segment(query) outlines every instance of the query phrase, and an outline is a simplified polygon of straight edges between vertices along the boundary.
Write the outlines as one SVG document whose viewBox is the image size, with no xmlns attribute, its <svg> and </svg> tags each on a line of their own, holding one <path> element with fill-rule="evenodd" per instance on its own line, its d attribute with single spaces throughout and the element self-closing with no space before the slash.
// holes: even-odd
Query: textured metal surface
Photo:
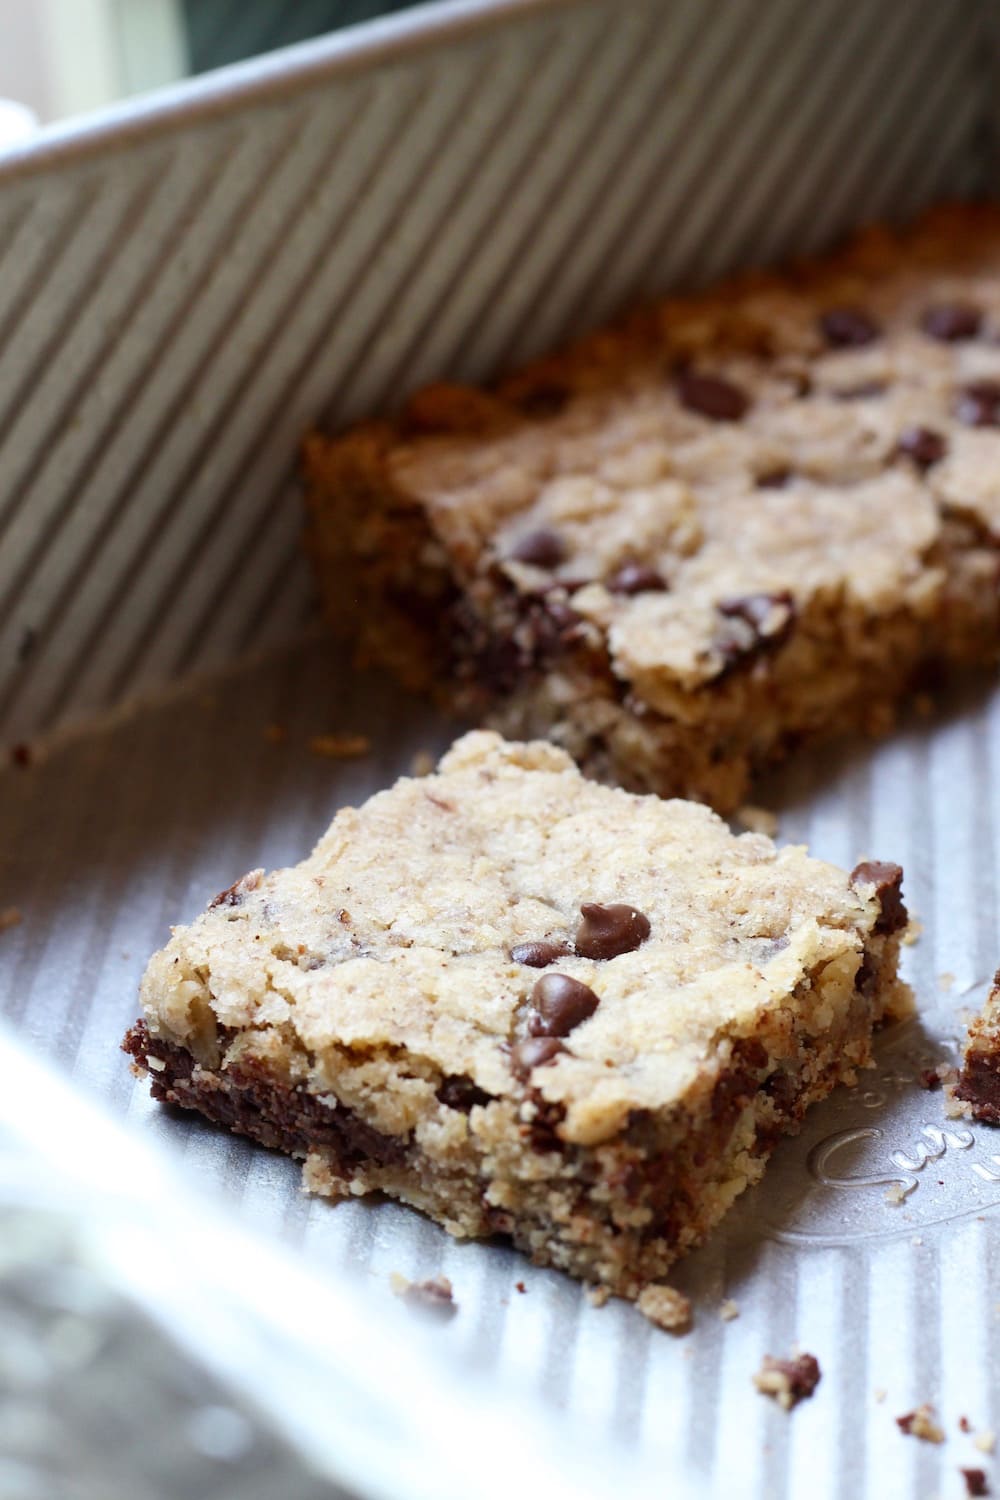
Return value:
<svg viewBox="0 0 1000 1500">
<path fill-rule="evenodd" d="M 700 0 L 457 0 L 358 28 L 174 92 L 159 103 L 118 109 L 105 123 L 53 131 L 0 165 L 0 738 L 9 743 L 104 709 L 133 693 L 293 634 L 312 606 L 297 548 L 299 512 L 290 479 L 302 430 L 318 418 L 335 424 L 396 402 L 408 389 L 440 373 L 475 379 L 601 319 L 629 298 L 715 275 L 736 264 L 818 246 L 872 214 L 904 217 L 938 195 L 983 189 L 991 181 L 992 3 L 943 6 L 931 0 L 720 1 L 708 27 Z"/>
<path fill-rule="evenodd" d="M 704 1495 L 840 1497 L 961 1494 L 957 1465 L 992 1464 L 956 1426 L 962 1414 L 978 1429 L 999 1429 L 1000 1132 L 946 1118 L 941 1094 L 920 1087 L 920 1072 L 955 1053 L 965 1007 L 979 1003 L 996 960 L 1000 697 L 970 694 L 876 747 L 862 745 L 803 762 L 763 792 L 781 812 L 781 834 L 849 867 L 866 853 L 901 859 L 907 896 L 925 931 L 904 956 L 922 1016 L 885 1037 L 878 1069 L 813 1112 L 801 1137 L 780 1146 L 760 1188 L 743 1200 L 709 1244 L 680 1267 L 678 1281 L 695 1299 L 695 1332 L 673 1341 L 620 1302 L 595 1310 L 577 1285 L 498 1246 L 459 1245 L 420 1217 L 389 1203 L 330 1204 L 301 1197 L 293 1164 L 154 1106 L 129 1074 L 116 1042 L 135 1014 L 135 989 L 147 954 L 245 868 L 289 862 L 305 853 L 333 813 L 407 770 L 414 751 L 440 749 L 453 730 L 379 680 L 335 679 L 327 643 L 320 640 L 59 750 L 39 767 L 0 774 L 0 908 L 16 904 L 24 920 L 0 935 L 0 995 L 19 1032 L 119 1114 L 134 1137 L 174 1149 L 184 1181 L 222 1195 L 227 1213 L 293 1248 L 335 1285 L 359 1271 L 375 1303 L 391 1303 L 390 1274 L 451 1276 L 461 1310 L 433 1336 L 454 1372 L 522 1402 L 507 1423 L 536 1420 L 604 1459 L 595 1493 L 622 1493 L 606 1477 L 626 1456 L 640 1465 L 633 1484 L 691 1486 Z M 796 1343 L 819 1356 L 824 1376 L 816 1396 L 788 1417 L 756 1393 L 750 1381 L 764 1353 L 786 1355 Z M 370 735 L 371 756 L 343 763 L 311 754 L 309 736 L 337 729 Z M 894 1419 L 925 1400 L 935 1404 L 948 1438 L 939 1449 L 900 1434 Z M 740 1318 L 723 1323 L 718 1312 L 726 1296 L 739 1302 Z"/>
</svg>

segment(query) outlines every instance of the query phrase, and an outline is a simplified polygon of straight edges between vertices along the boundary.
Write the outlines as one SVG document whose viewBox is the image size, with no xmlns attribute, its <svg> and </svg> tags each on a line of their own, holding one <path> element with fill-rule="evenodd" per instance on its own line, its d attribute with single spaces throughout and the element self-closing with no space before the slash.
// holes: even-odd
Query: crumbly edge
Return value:
<svg viewBox="0 0 1000 1500">
<path fill-rule="evenodd" d="M 346 1048 L 289 1063 L 287 1039 L 279 1049 L 267 1032 L 204 1032 L 198 1048 L 207 1066 L 186 1047 L 138 1022 L 123 1045 L 150 1079 L 154 1098 L 202 1113 L 217 1123 L 305 1161 L 305 1187 L 331 1197 L 380 1191 L 422 1210 L 458 1237 L 505 1235 L 533 1258 L 631 1298 L 665 1275 L 677 1257 L 703 1240 L 741 1191 L 758 1180 L 779 1137 L 796 1130 L 806 1109 L 869 1062 L 872 1027 L 905 1006 L 907 992 L 896 977 L 899 933 L 869 937 L 861 961 L 846 953 L 805 978 L 787 1005 L 766 1013 L 752 1035 L 723 1034 L 691 1091 L 667 1110 L 634 1112 L 622 1134 L 594 1147 L 576 1146 L 560 1138 L 561 1111 L 538 1094 L 539 1069 L 519 1092 L 495 1099 L 463 1087 L 469 1080 L 438 1079 L 432 1131 L 423 1133 L 423 1144 L 377 1130 L 365 1116 L 351 1078 L 360 1060 Z"/>
<path fill-rule="evenodd" d="M 968 1039 L 958 1077 L 953 1090 L 954 1096 L 970 1106 L 970 1112 L 973 1117 L 987 1124 L 1000 1124 L 1000 970 L 994 977 L 993 987 L 980 1015 L 970 1024 Z"/>
<path fill-rule="evenodd" d="M 592 624 L 570 620 L 564 591 L 533 599 L 481 581 L 465 594 L 417 501 L 392 485 L 384 458 L 392 429 L 383 425 L 333 443 L 311 438 L 306 459 L 309 544 L 331 621 L 341 634 L 360 634 L 362 658 L 390 667 L 409 687 L 433 693 L 442 706 L 464 718 L 480 720 L 512 739 L 551 738 L 567 750 L 588 774 L 634 790 L 697 797 L 728 813 L 741 802 L 756 775 L 803 743 L 853 731 L 880 734 L 891 729 L 899 700 L 943 664 L 972 665 L 994 660 L 1000 648 L 1000 541 L 967 515 L 946 514 L 940 536 L 923 561 L 946 578 L 936 609 L 921 615 L 905 609 L 875 617 L 823 599 L 802 607 L 779 649 L 761 652 L 688 695 L 683 721 L 655 712 L 616 677 L 602 631 Z"/>
</svg>

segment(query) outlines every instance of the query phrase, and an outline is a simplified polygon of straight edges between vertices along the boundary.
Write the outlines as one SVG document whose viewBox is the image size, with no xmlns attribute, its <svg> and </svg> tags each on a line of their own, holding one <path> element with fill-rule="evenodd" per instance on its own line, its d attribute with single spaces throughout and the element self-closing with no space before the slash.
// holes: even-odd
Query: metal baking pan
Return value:
<svg viewBox="0 0 1000 1500">
<path fill-rule="evenodd" d="M 929 1061 L 951 1056 L 996 963 L 999 700 L 983 688 L 876 746 L 841 747 L 799 765 L 759 793 L 781 816 L 781 835 L 848 866 L 867 853 L 900 860 L 924 935 L 905 955 L 922 1019 L 886 1037 L 879 1069 L 817 1111 L 678 1280 L 695 1300 L 695 1332 L 673 1341 L 618 1302 L 595 1310 L 577 1285 L 494 1246 L 458 1245 L 416 1215 L 388 1203 L 331 1206 L 301 1197 L 292 1164 L 152 1106 L 117 1051 L 147 955 L 242 869 L 299 859 L 340 804 L 358 801 L 449 740 L 451 727 L 380 679 L 352 675 L 320 633 L 298 545 L 295 451 L 304 428 L 388 407 L 429 377 L 479 378 L 660 289 L 708 280 L 732 266 L 818 248 L 863 219 L 906 219 L 927 202 L 996 188 L 998 6 L 913 0 L 721 0 L 708 10 L 696 0 L 454 0 L 306 45 L 41 136 L 0 162 L 0 734 L 12 761 L 0 774 L 0 905 L 23 918 L 0 933 L 0 992 L 7 1021 L 122 1130 L 130 1168 L 100 1174 L 122 1215 L 157 1224 L 167 1307 L 220 1287 L 285 1350 L 281 1398 L 252 1355 L 240 1370 L 218 1368 L 218 1343 L 187 1320 L 183 1347 L 222 1380 L 245 1376 L 250 1400 L 349 1490 L 405 1496 L 518 1486 L 530 1493 L 866 1496 L 962 1494 L 960 1467 L 993 1467 L 957 1422 L 1000 1429 L 996 1357 L 1000 1134 L 946 1118 L 941 1096 L 916 1086 Z M 824 1376 L 813 1400 L 786 1416 L 751 1387 L 760 1358 L 800 1346 L 818 1355 Z M 190 1232 L 193 1210 L 154 1214 L 136 1184 L 135 1152 L 153 1152 L 159 1204 L 207 1189 L 221 1218 L 212 1265 Z M 449 1275 L 460 1309 L 447 1325 L 419 1328 L 392 1299 L 389 1276 Z M 379 1397 L 345 1464 L 314 1400 L 323 1381 Z M 345 763 L 311 753 L 310 737 L 341 729 L 370 736 L 371 754 Z M 935 1446 L 901 1434 L 894 1416 L 933 1402 L 948 1440 Z M 260 1277 L 225 1273 L 226 1225 L 234 1246 L 259 1242 Z M 60 1089 L 53 1110 L 71 1144 L 87 1107 Z M 73 1196 L 75 1230 L 106 1221 L 97 1190 Z M 51 1138 L 35 1179 L 61 1181 Z M 332 1311 L 319 1325 L 293 1311 L 307 1299 Z M 396 1419 L 392 1465 L 375 1436 Z M 130 1289 L 155 1318 L 156 1285 Z M 348 1338 L 333 1309 L 354 1309 Z"/>
</svg>

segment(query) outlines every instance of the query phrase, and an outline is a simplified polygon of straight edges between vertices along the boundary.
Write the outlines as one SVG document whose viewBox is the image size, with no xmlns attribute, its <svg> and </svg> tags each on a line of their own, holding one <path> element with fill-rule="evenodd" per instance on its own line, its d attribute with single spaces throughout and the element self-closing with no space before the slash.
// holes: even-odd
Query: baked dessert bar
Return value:
<svg viewBox="0 0 1000 1500">
<path fill-rule="evenodd" d="M 309 858 L 293 869 L 245 875 L 151 960 L 141 990 L 144 1017 L 124 1042 L 160 1098 L 304 1159 L 306 1187 L 331 1197 L 380 1191 L 423 1210 L 459 1237 L 506 1234 L 531 1257 L 635 1298 L 716 1223 L 740 1191 L 757 1180 L 778 1137 L 796 1128 L 806 1108 L 868 1061 L 873 1026 L 907 1000 L 895 969 L 904 914 L 898 866 L 866 863 L 850 875 L 758 834 L 735 835 L 701 804 L 636 796 L 583 779 L 565 752 L 547 743 L 511 744 L 486 731 L 461 738 L 432 776 L 401 781 L 357 810 L 342 810 Z"/>
<path fill-rule="evenodd" d="M 968 1038 L 958 1078 L 953 1091 L 955 1096 L 971 1107 L 969 1112 L 975 1118 L 991 1124 L 1000 1124 L 1000 970 L 995 976 L 990 994 L 981 1012 L 969 1025 Z"/>
<path fill-rule="evenodd" d="M 671 299 L 483 391 L 438 385 L 415 395 L 397 423 L 370 422 L 339 437 L 311 436 L 304 451 L 310 546 L 329 615 L 339 630 L 361 633 L 362 651 L 461 713 L 515 737 L 549 736 L 567 748 L 588 773 L 636 789 L 692 795 L 727 811 L 742 801 L 751 774 L 804 740 L 853 727 L 882 732 L 907 689 L 941 665 L 992 660 L 997 651 L 1000 506 L 1000 208 L 967 206 L 936 211 L 908 233 L 869 230 L 835 258 L 741 278 L 700 295 Z"/>
</svg>

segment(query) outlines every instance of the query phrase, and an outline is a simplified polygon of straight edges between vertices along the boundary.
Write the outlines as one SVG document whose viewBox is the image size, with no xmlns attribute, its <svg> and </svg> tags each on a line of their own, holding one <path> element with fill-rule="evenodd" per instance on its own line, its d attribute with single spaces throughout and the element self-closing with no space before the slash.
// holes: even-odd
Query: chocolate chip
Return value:
<svg viewBox="0 0 1000 1500">
<path fill-rule="evenodd" d="M 958 390 L 954 411 L 958 419 L 967 425 L 979 427 L 1000 425 L 1000 383 L 986 379 L 972 382 Z"/>
<path fill-rule="evenodd" d="M 947 441 L 942 435 L 930 428 L 923 426 L 913 426 L 903 430 L 899 437 L 897 446 L 899 452 L 913 459 L 920 468 L 925 470 L 940 461 L 947 453 Z"/>
<path fill-rule="evenodd" d="M 555 568 L 566 558 L 566 546 L 562 537 L 555 531 L 545 528 L 541 528 L 523 535 L 515 544 L 508 555 L 514 560 L 542 568 Z"/>
<path fill-rule="evenodd" d="M 965 1482 L 967 1493 L 970 1497 L 980 1497 L 989 1496 L 990 1492 L 985 1471 L 980 1468 L 959 1468 Z"/>
<path fill-rule="evenodd" d="M 727 673 L 766 650 L 778 649 L 790 633 L 795 617 L 795 606 L 791 595 L 785 591 L 775 594 L 757 594 L 723 600 L 716 606 L 724 621 L 714 638 L 713 645 L 723 660 L 722 672 Z"/>
<path fill-rule="evenodd" d="M 651 930 L 648 918 L 640 911 L 628 904 L 614 904 L 582 903 L 581 908 L 583 920 L 578 927 L 575 937 L 575 947 L 578 955 L 593 960 L 607 960 L 639 948 L 649 936 Z"/>
<path fill-rule="evenodd" d="M 861 308 L 850 306 L 844 306 L 827 310 L 820 318 L 820 327 L 828 343 L 835 347 L 861 347 L 874 341 L 880 336 L 880 329 L 870 315 Z"/>
<path fill-rule="evenodd" d="M 980 330 L 982 316 L 979 309 L 969 303 L 951 303 L 932 306 L 925 311 L 922 320 L 922 328 L 933 339 L 948 342 L 962 341 L 975 338 Z"/>
<path fill-rule="evenodd" d="M 901 895 L 903 872 L 898 864 L 876 861 L 865 861 L 858 864 L 851 874 L 849 883 L 853 886 L 873 884 L 882 909 L 873 930 L 878 934 L 892 934 L 904 928 L 908 921 L 908 914 Z"/>
<path fill-rule="evenodd" d="M 731 422 L 740 420 L 749 408 L 751 400 L 740 387 L 721 377 L 686 370 L 678 377 L 678 391 L 682 404 L 689 409 L 711 420 Z"/>
<path fill-rule="evenodd" d="M 529 1024 L 532 1035 L 538 1037 L 564 1037 L 594 1013 L 599 1006 L 599 998 L 589 986 L 563 974 L 546 974 L 536 983 L 532 992 L 531 1001 L 535 1012 Z"/>
<path fill-rule="evenodd" d="M 235 907 L 241 905 L 247 895 L 261 886 L 263 875 L 263 869 L 257 869 L 249 872 L 243 876 L 231 886 L 213 898 L 209 904 L 208 910 L 218 907 Z"/>
<path fill-rule="evenodd" d="M 634 595 L 645 592 L 662 591 L 667 590 L 667 583 L 656 569 L 640 563 L 630 562 L 623 565 L 606 580 L 606 587 L 610 592 L 625 595 Z"/>
<path fill-rule="evenodd" d="M 437 1089 L 436 1098 L 448 1107 L 467 1114 L 476 1105 L 485 1106 L 493 1100 L 490 1094 L 473 1083 L 471 1079 L 464 1075 L 452 1075 L 445 1078 Z"/>
<path fill-rule="evenodd" d="M 559 1053 L 564 1050 L 561 1042 L 555 1036 L 531 1036 L 513 1045 L 510 1052 L 511 1067 L 515 1077 L 523 1081 L 528 1078 L 534 1068 L 551 1064 Z"/>
<path fill-rule="evenodd" d="M 568 944 L 560 940 L 543 939 L 525 942 L 514 946 L 510 951 L 510 956 L 513 962 L 533 968 L 544 968 L 559 958 L 567 955 L 571 950 Z"/>
<path fill-rule="evenodd" d="M 790 468 L 782 466 L 764 472 L 756 477 L 756 486 L 762 488 L 784 488 L 791 476 L 792 472 Z"/>
</svg>

